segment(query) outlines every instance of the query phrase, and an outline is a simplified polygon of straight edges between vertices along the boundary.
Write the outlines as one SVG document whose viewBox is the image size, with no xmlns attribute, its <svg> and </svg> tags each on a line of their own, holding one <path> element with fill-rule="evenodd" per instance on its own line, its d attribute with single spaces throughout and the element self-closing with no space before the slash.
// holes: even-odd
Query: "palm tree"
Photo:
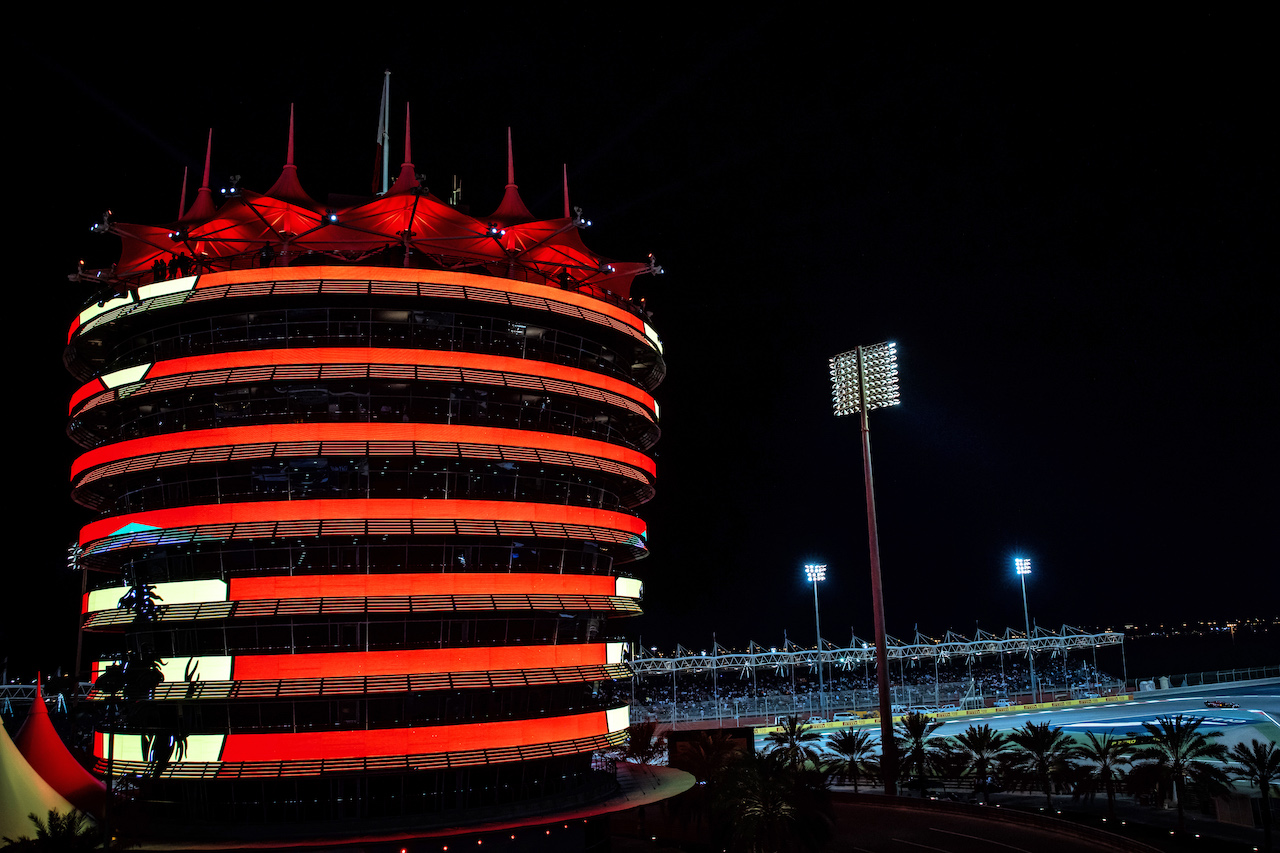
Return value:
<svg viewBox="0 0 1280 853">
<path fill-rule="evenodd" d="M 1077 748 L 1079 757 L 1093 764 L 1089 775 L 1106 790 L 1108 801 L 1108 817 L 1115 818 L 1115 799 L 1117 783 L 1124 778 L 1123 766 L 1131 764 L 1132 748 L 1128 742 L 1113 737 L 1114 730 L 1110 730 L 1100 738 L 1092 732 L 1086 733 L 1087 742 Z"/>
<path fill-rule="evenodd" d="M 1046 797 L 1046 808 L 1052 808 L 1051 789 L 1051 780 L 1068 772 L 1072 769 L 1071 759 L 1077 755 L 1077 747 L 1061 728 L 1054 728 L 1048 723 L 1027 722 L 1023 727 L 1013 730 L 1008 737 L 1020 752 L 1019 760 L 1023 767 L 1039 779 Z"/>
<path fill-rule="evenodd" d="M 844 778 L 852 776 L 856 793 L 858 790 L 859 778 L 866 768 L 866 762 L 873 753 L 875 741 L 871 738 L 871 732 L 865 729 L 845 729 L 829 738 L 828 748 L 838 757 L 833 764 L 837 774 Z"/>
<path fill-rule="evenodd" d="M 626 743 L 619 753 L 619 757 L 634 763 L 647 765 L 652 763 L 666 751 L 666 739 L 656 731 L 656 723 L 652 721 L 644 721 L 628 726 L 628 738 Z"/>
<path fill-rule="evenodd" d="M 795 768 L 783 751 L 745 753 L 729 765 L 715 794 L 718 813 L 723 817 L 734 848 L 763 853 L 800 849 L 819 850 L 830 831 L 831 821 L 827 804 L 828 794 L 825 775 L 818 771 Z"/>
<path fill-rule="evenodd" d="M 56 808 L 47 812 L 47 821 L 34 813 L 27 815 L 36 828 L 36 839 L 23 835 L 17 839 L 3 838 L 6 846 L 16 850 L 42 850 L 59 851 L 94 850 L 101 842 L 101 830 L 83 813 L 74 809 L 63 816 Z"/>
<path fill-rule="evenodd" d="M 900 772 L 909 776 L 914 772 L 920 791 L 920 796 L 924 798 L 927 785 L 927 775 L 936 768 L 938 755 L 937 751 L 926 743 L 929 738 L 943 723 L 925 715 L 913 712 L 906 715 L 896 724 L 895 737 L 899 747 L 901 758 Z"/>
<path fill-rule="evenodd" d="M 777 755 L 789 765 L 793 770 L 797 770 L 807 762 L 818 763 L 819 757 L 817 746 L 822 737 L 812 730 L 812 726 L 802 723 L 799 717 L 793 715 L 785 718 L 780 731 L 771 732 L 766 738 L 769 753 Z"/>
<path fill-rule="evenodd" d="M 1237 742 L 1230 752 L 1230 756 L 1237 764 L 1232 770 L 1236 778 L 1248 782 L 1261 790 L 1262 802 L 1261 810 L 1264 834 L 1264 851 L 1271 851 L 1271 811 L 1270 806 L 1271 786 L 1280 779 L 1280 750 L 1274 742 L 1264 743 L 1254 738 L 1249 747 Z"/>
<path fill-rule="evenodd" d="M 969 765 L 976 778 L 975 791 L 980 792 L 984 800 L 989 801 L 990 780 L 994 766 L 999 757 L 1013 746 L 1008 737 L 994 730 L 987 723 L 980 726 L 971 725 L 962 733 L 953 739 L 957 748 L 967 756 Z"/>
<path fill-rule="evenodd" d="M 1221 737 L 1222 731 L 1203 733 L 1197 731 L 1203 722 L 1202 717 L 1189 717 L 1179 715 L 1159 717 L 1156 723 L 1141 723 L 1151 738 L 1151 745 L 1135 752 L 1134 759 L 1143 762 L 1171 783 L 1172 799 L 1177 808 L 1179 831 L 1185 827 L 1183 802 L 1178 798 L 1178 781 L 1188 777 L 1212 790 L 1225 790 L 1230 781 L 1225 771 L 1209 761 L 1226 761 L 1228 752 L 1225 746 L 1211 739 Z"/>
<path fill-rule="evenodd" d="M 723 772 L 740 748 L 730 735 L 723 731 L 700 731 L 685 749 L 680 750 L 675 758 L 679 768 L 692 773 L 700 783 L 713 783 Z"/>
</svg>

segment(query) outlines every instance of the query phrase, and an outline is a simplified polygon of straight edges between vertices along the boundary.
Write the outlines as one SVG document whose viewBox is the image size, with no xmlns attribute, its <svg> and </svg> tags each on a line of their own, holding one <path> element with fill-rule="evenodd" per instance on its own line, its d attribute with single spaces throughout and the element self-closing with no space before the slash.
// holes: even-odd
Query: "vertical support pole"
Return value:
<svg viewBox="0 0 1280 853">
<path fill-rule="evenodd" d="M 878 678 L 882 763 L 885 791 L 886 795 L 896 795 L 898 766 L 889 694 L 889 679 L 884 608 L 871 461 L 865 372 L 864 367 L 863 349 L 860 345 L 857 350 L 858 377 L 860 388 L 860 424 L 870 557 L 872 596 Z"/>
</svg>

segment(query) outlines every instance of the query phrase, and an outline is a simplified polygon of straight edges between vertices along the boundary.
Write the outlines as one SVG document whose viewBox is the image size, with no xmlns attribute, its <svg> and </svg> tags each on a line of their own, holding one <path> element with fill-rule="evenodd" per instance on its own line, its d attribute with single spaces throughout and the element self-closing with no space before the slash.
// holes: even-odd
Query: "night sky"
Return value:
<svg viewBox="0 0 1280 853">
<path fill-rule="evenodd" d="M 536 216 L 559 216 L 561 163 L 568 163 L 571 198 L 595 223 L 583 239 L 608 257 L 642 261 L 652 251 L 667 274 L 639 282 L 667 351 L 657 498 L 645 509 L 652 555 L 635 569 L 646 580 L 645 615 L 626 627 L 648 645 L 781 644 L 783 634 L 813 644 L 812 590 L 802 579 L 806 561 L 830 565 L 820 596 L 825 638 L 872 637 L 865 517 L 856 419 L 832 416 L 827 358 L 862 343 L 898 343 L 903 405 L 871 415 L 888 629 L 898 637 L 1022 625 L 1014 554 L 1031 557 L 1030 612 L 1040 625 L 1122 626 L 1124 622 L 1276 616 L 1280 599 L 1276 474 L 1277 373 L 1275 68 L 1259 22 L 1210 16 L 1171 23 L 1068 27 L 1049 20 L 932 23 L 864 21 L 840 30 L 830 20 L 736 14 L 707 22 L 544 3 L 536 13 L 472 12 L 322 28 L 265 20 L 98 37 L 94 29 L 46 31 L 10 56 L 10 182 L 9 249 L 21 259 L 10 277 L 10 455 L 16 463 L 9 520 L 9 577 L 0 643 L 12 669 L 71 665 L 78 581 L 63 568 L 65 549 L 86 517 L 67 498 L 66 472 L 76 451 L 62 430 L 73 382 L 60 365 L 67 325 L 88 290 L 65 280 L 79 258 L 100 267 L 114 261 L 120 243 L 87 232 L 108 206 L 120 221 L 161 224 L 175 218 L 184 165 L 198 178 L 208 127 L 214 127 L 213 182 L 266 190 L 283 165 L 289 104 L 296 103 L 298 175 L 312 197 L 369 192 L 382 70 L 391 69 L 393 103 L 412 102 L 414 164 L 441 198 L 457 174 L 473 214 L 496 208 L 505 182 L 505 128 L 512 126 L 519 191 Z"/>
</svg>

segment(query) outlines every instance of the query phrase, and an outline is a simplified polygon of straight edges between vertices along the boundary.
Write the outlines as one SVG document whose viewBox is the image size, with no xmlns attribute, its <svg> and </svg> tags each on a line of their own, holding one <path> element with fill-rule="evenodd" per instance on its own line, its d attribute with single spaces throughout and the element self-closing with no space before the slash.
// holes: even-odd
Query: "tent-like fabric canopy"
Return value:
<svg viewBox="0 0 1280 853">
<path fill-rule="evenodd" d="M 186 255 L 195 272 L 259 266 L 322 263 L 365 263 L 472 271 L 575 290 L 602 297 L 628 299 L 634 276 L 651 270 L 651 264 L 614 262 L 588 249 L 580 239 L 578 219 L 534 220 L 511 183 L 500 206 L 490 217 L 479 219 L 454 209 L 403 175 L 386 195 L 346 207 L 330 208 L 313 201 L 300 187 L 294 166 L 290 165 L 266 195 L 238 189 L 215 210 L 206 186 L 201 188 L 201 203 L 192 207 L 209 215 L 196 219 L 189 214 L 169 227 L 113 223 L 110 229 L 123 239 L 123 250 L 115 271 L 120 291 L 146 281 L 157 261 L 167 265 L 181 253 Z M 402 172 L 412 175 L 411 163 Z"/>
<path fill-rule="evenodd" d="M 95 816 L 102 816 L 105 800 L 105 785 L 86 770 L 76 761 L 52 726 L 40 687 L 37 681 L 35 699 L 28 713 L 27 719 L 17 733 L 15 745 L 31 768 L 60 795 L 82 811 Z"/>
<path fill-rule="evenodd" d="M 31 766 L 16 747 L 6 731 L 0 725 L 0 836 L 16 839 L 22 836 L 34 837 L 36 829 L 27 816 L 33 813 L 43 820 L 52 808 L 66 815 L 75 807 L 69 801 L 50 786 Z"/>
</svg>

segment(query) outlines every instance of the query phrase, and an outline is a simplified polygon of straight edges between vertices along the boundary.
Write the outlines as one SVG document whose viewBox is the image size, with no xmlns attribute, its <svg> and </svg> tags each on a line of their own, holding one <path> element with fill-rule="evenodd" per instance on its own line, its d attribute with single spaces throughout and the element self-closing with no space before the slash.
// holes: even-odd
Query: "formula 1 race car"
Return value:
<svg viewBox="0 0 1280 853">
<path fill-rule="evenodd" d="M 1238 704 L 1222 700 L 1209 700 L 1204 703 L 1207 708 L 1230 709 L 1237 709 L 1240 707 Z"/>
</svg>

